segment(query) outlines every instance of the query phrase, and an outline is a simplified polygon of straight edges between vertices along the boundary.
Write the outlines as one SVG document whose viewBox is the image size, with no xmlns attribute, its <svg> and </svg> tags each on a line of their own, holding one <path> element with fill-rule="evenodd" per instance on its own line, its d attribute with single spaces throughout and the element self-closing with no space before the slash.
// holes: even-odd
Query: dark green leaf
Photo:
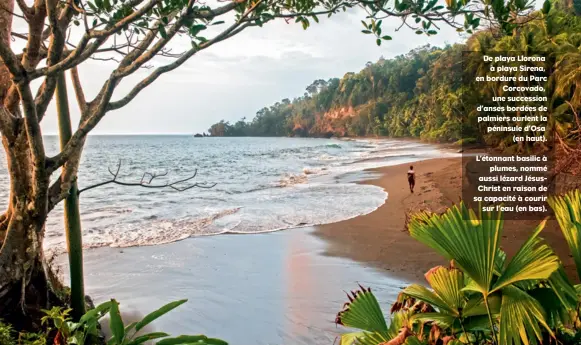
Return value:
<svg viewBox="0 0 581 345">
<path fill-rule="evenodd" d="M 392 40 L 392 37 L 387 35 L 386 35 L 381 38 L 384 40 Z"/>
<path fill-rule="evenodd" d="M 135 327 L 136 331 L 138 331 L 153 321 L 162 316 L 170 311 L 187 302 L 187 298 L 169 303 L 165 305 L 153 312 L 145 316 Z"/>
<path fill-rule="evenodd" d="M 159 33 L 162 38 L 165 39 L 167 38 L 167 34 L 164 26 L 160 23 L 158 26 Z"/>
<path fill-rule="evenodd" d="M 112 303 L 113 302 L 109 301 L 101 304 L 96 307 L 95 308 L 88 311 L 80 318 L 79 323 L 81 324 L 88 323 L 93 320 L 98 320 L 98 318 L 102 315 L 100 314 L 105 314 L 110 310 Z"/>
<path fill-rule="evenodd" d="M 369 30 L 362 30 L 362 33 L 366 34 L 370 34 L 373 33 Z"/>
<path fill-rule="evenodd" d="M 155 333 L 151 333 L 140 336 L 136 338 L 132 341 L 127 344 L 128 345 L 139 345 L 145 342 L 150 340 L 157 339 L 169 336 L 169 334 L 162 332 L 153 332 Z"/>
<path fill-rule="evenodd" d="M 134 329 L 137 324 L 137 322 L 132 322 L 132 323 L 126 326 L 124 330 L 125 334 L 127 334 Z"/>
<path fill-rule="evenodd" d="M 192 336 L 190 335 L 183 335 L 173 338 L 168 338 L 158 341 L 156 345 L 170 345 L 193 344 L 198 344 L 219 345 L 227 345 L 229 344 L 221 340 L 215 339 L 210 339 L 203 335 Z"/>
<path fill-rule="evenodd" d="M 380 46 L 382 41 L 380 41 L 382 40 L 378 38 L 377 40 L 376 38 L 376 43 L 379 47 Z"/>
<path fill-rule="evenodd" d="M 119 310 L 119 306 L 117 300 L 111 299 L 111 305 L 109 313 L 110 315 L 110 327 L 111 331 L 117 342 L 117 343 L 121 344 L 125 335 L 124 330 L 124 326 Z"/>
<path fill-rule="evenodd" d="M 210 25 L 218 25 L 226 23 L 223 21 L 217 21 L 215 22 L 214 22 Z"/>
<path fill-rule="evenodd" d="M 418 29 L 415 33 L 419 35 L 424 33 L 422 32 L 424 31 L 419 30 Z"/>
<path fill-rule="evenodd" d="M 423 12 L 429 11 L 431 9 L 437 4 L 438 0 L 431 0 L 424 9 Z"/>
<path fill-rule="evenodd" d="M 545 2 L 543 4 L 542 11 L 544 14 L 548 14 L 550 12 L 551 8 L 551 2 L 549 0 L 545 0 Z"/>
<path fill-rule="evenodd" d="M 437 34 L 437 31 L 436 30 L 430 30 L 427 32 L 429 35 L 433 35 Z"/>
<path fill-rule="evenodd" d="M 189 31 L 189 32 L 191 36 L 195 36 L 201 31 L 206 29 L 206 26 L 202 24 L 199 24 L 192 26 Z"/>
</svg>

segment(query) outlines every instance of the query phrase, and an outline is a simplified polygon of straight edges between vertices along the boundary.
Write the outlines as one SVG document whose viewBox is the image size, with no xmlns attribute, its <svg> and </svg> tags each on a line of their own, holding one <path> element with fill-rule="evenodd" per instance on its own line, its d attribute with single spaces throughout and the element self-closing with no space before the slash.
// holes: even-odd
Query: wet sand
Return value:
<svg viewBox="0 0 581 345">
<path fill-rule="evenodd" d="M 415 193 L 410 193 L 406 174 L 410 164 L 395 165 L 372 170 L 381 174 L 379 178 L 365 182 L 384 188 L 388 195 L 386 203 L 370 214 L 340 222 L 319 226 L 315 232 L 318 237 L 326 240 L 329 244 L 326 254 L 331 256 L 346 257 L 383 270 L 390 274 L 411 281 L 424 282 L 423 274 L 434 266 L 447 263 L 441 257 L 428 247 L 411 238 L 405 227 L 406 213 L 423 210 L 435 212 L 441 212 L 460 200 L 464 169 L 462 158 L 441 158 L 412 163 L 417 176 L 416 180 Z M 506 220 L 501 245 L 509 257 L 515 253 L 538 224 L 536 220 Z M 569 250 L 556 221 L 550 220 L 541 235 L 561 258 L 570 277 L 576 281 L 576 273 L 574 263 L 569 254 Z"/>
<path fill-rule="evenodd" d="M 345 292 L 357 288 L 358 283 L 372 288 L 387 313 L 398 293 L 407 283 L 348 259 L 324 256 L 325 243 L 311 234 L 314 228 L 302 228 L 271 233 L 251 235 L 225 235 L 194 238 L 166 245 L 126 248 L 102 248 L 85 251 L 86 292 L 98 303 L 115 297 L 121 304 L 120 309 L 125 316 L 124 321 L 129 323 L 168 302 L 185 298 L 190 299 L 187 303 L 156 321 L 150 331 L 164 331 L 172 335 L 187 334 L 202 334 L 223 339 L 234 345 L 302 345 L 331 345 L 343 329 L 333 324 L 336 314 L 347 300 Z M 67 260 L 63 255 L 60 262 Z"/>
</svg>

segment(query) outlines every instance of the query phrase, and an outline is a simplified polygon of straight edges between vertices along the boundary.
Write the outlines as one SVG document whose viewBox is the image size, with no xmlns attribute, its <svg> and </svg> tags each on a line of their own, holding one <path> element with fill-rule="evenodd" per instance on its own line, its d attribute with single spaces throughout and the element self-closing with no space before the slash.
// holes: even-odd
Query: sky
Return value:
<svg viewBox="0 0 581 345">
<path fill-rule="evenodd" d="M 292 99 L 303 94 L 306 87 L 314 80 L 342 77 L 346 72 L 359 72 L 368 61 L 376 62 L 380 57 L 391 58 L 428 43 L 438 46 L 465 40 L 454 29 L 444 28 L 435 36 L 417 35 L 408 29 L 395 30 L 400 23 L 398 19 L 384 21 L 382 33 L 393 36 L 393 41 L 386 41 L 378 48 L 373 36 L 363 34 L 361 20 L 365 18 L 364 11 L 352 10 L 329 18 L 321 18 L 319 25 L 313 22 L 307 30 L 303 30 L 301 25 L 280 20 L 268 23 L 261 28 L 251 28 L 196 55 L 178 69 L 163 75 L 141 93 L 128 105 L 118 110 L 108 113 L 91 134 L 189 134 L 205 132 L 213 124 L 223 119 L 233 122 L 243 117 L 251 120 L 258 110 L 286 98 Z M 88 100 L 93 97 L 113 68 L 116 63 L 90 60 L 80 66 L 79 72 Z M 119 99 L 152 70 L 142 69 L 124 81 L 117 89 L 113 99 Z M 54 101 L 42 123 L 43 134 L 53 134 L 58 133 Z M 78 110 L 70 84 L 69 95 L 74 124 L 78 123 Z M 187 48 L 190 42 L 177 43 L 177 50 L 182 43 Z"/>
</svg>

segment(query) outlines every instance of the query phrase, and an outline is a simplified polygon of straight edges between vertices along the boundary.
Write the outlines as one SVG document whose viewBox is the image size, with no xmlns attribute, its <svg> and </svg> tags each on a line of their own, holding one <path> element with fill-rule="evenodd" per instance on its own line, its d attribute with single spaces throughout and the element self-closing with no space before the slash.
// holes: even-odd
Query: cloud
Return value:
<svg viewBox="0 0 581 345">
<path fill-rule="evenodd" d="M 144 90 L 127 106 L 107 115 L 92 133 L 108 134 L 171 133 L 193 133 L 205 131 L 212 124 L 222 119 L 234 121 L 242 117 L 252 118 L 258 109 L 285 98 L 291 98 L 302 95 L 306 86 L 316 79 L 322 78 L 341 77 L 347 72 L 358 72 L 369 61 L 377 61 L 380 56 L 391 58 L 428 43 L 435 45 L 458 42 L 462 39 L 452 29 L 445 29 L 435 37 L 418 36 L 408 30 L 394 31 L 401 23 L 396 19 L 384 22 L 384 33 L 392 36 L 394 41 L 387 41 L 380 47 L 376 46 L 373 37 L 361 33 L 361 21 L 365 16 L 364 12 L 356 10 L 320 20 L 320 24 L 313 23 L 308 30 L 303 30 L 301 25 L 280 20 L 267 24 L 262 28 L 252 28 L 205 51 L 199 53 L 178 69 L 162 76 L 149 87 Z M 115 67 L 114 63 L 93 61 L 80 67 L 80 72 L 88 97 L 95 95 L 111 70 Z M 149 74 L 151 70 L 142 70 L 121 83 L 113 99 L 123 97 L 133 85 Z M 56 133 L 57 127 L 53 103 L 43 124 L 44 133 Z M 187 49 L 189 42 L 180 42 L 173 47 L 177 50 L 180 46 Z M 69 88 L 71 104 L 76 104 L 71 86 Z M 161 65 L 168 60 L 156 60 L 153 65 Z M 74 121 L 79 117 L 73 105 Z"/>
</svg>

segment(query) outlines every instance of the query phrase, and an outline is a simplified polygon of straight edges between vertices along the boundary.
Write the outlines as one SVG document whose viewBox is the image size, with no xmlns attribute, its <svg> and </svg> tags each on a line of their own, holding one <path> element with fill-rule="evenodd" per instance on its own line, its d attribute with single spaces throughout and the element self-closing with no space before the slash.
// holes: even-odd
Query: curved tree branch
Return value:
<svg viewBox="0 0 581 345">
<path fill-rule="evenodd" d="M 119 181 L 118 179 L 121 168 L 121 161 L 119 161 L 115 171 L 108 168 L 109 172 L 112 176 L 112 179 L 89 186 L 79 190 L 77 194 L 109 184 L 115 184 L 123 186 L 151 188 L 157 189 L 164 188 L 169 188 L 181 192 L 194 188 L 199 188 L 210 189 L 217 185 L 217 183 L 208 184 L 202 183 L 187 183 L 197 176 L 197 168 L 194 172 L 192 176 L 182 179 L 176 181 L 159 184 L 151 184 L 157 178 L 167 176 L 167 172 L 159 173 L 161 174 L 145 172 L 142 176 L 139 182 L 127 182 Z"/>
</svg>

